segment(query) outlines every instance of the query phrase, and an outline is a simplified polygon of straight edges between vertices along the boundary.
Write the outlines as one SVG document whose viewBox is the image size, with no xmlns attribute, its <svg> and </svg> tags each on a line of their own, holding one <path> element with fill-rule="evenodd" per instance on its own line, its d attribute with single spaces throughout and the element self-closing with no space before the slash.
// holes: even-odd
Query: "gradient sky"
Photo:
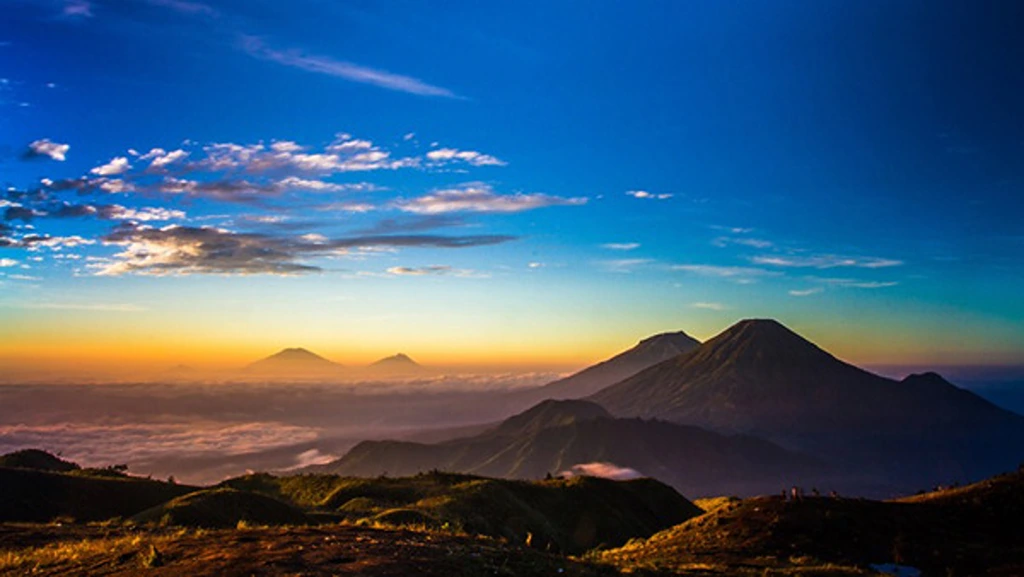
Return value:
<svg viewBox="0 0 1024 577">
<path fill-rule="evenodd" d="M 363 363 L 400 350 L 425 363 L 578 366 L 611 354 L 654 332 L 682 329 L 706 339 L 741 317 L 776 317 L 845 359 L 861 363 L 1006 364 L 1024 359 L 1024 73 L 1023 6 L 1016 2 L 858 1 L 748 2 L 400 2 L 121 0 L 3 0 L 0 27 L 0 271 L 0 366 L 239 364 L 288 346 L 304 346 L 342 363 Z"/>
</svg>

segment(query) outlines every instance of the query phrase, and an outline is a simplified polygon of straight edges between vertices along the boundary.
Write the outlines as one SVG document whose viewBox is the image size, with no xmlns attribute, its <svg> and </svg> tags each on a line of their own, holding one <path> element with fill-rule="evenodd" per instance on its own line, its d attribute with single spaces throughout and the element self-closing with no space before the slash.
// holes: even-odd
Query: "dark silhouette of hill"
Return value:
<svg viewBox="0 0 1024 577">
<path fill-rule="evenodd" d="M 642 340 L 632 348 L 562 379 L 558 380 L 535 389 L 517 392 L 512 395 L 518 406 L 528 406 L 545 399 L 577 399 L 586 397 L 651 366 L 698 347 L 700 342 L 681 331 L 657 334 Z"/>
<path fill-rule="evenodd" d="M 670 487 L 651 479 L 620 481 L 582 477 L 531 482 L 494 479 L 465 475 L 434 472 L 405 478 L 348 478 L 335 476 L 307 475 L 297 477 L 249 476 L 226 481 L 222 485 L 282 499 L 324 514 L 330 514 L 354 522 L 388 526 L 448 527 L 472 534 L 499 537 L 540 549 L 578 554 L 599 545 L 614 546 L 677 524 L 702 512 Z"/>
<path fill-rule="evenodd" d="M 642 475 L 656 478 L 689 495 L 773 493 L 796 479 L 819 478 L 828 473 L 817 460 L 786 450 L 765 440 L 743 435 L 724 435 L 694 427 L 659 421 L 611 418 L 603 408 L 593 403 L 577 400 L 557 401 L 549 400 L 506 420 L 496 427 L 479 435 L 432 444 L 394 441 L 368 441 L 358 444 L 338 461 L 305 469 L 309 471 L 354 476 L 407 475 L 436 469 L 505 478 L 534 479 L 570 470 L 577 465 L 601 462 L 634 469 Z"/>
<path fill-rule="evenodd" d="M 82 468 L 76 463 L 64 460 L 43 450 L 35 449 L 25 449 L 6 454 L 0 456 L 0 467 L 9 468 L 17 468 L 56 472 L 66 472 L 78 470 Z"/>
<path fill-rule="evenodd" d="M 239 491 L 228 488 L 218 488 L 192 492 L 151 508 L 134 515 L 131 520 L 142 523 L 154 523 L 165 525 L 210 528 L 234 528 L 240 523 L 263 526 L 308 524 L 310 520 L 303 512 L 289 505 L 262 494 Z"/>
<path fill-rule="evenodd" d="M 327 377 L 338 374 L 343 370 L 342 366 L 303 348 L 287 348 L 249 365 L 243 369 L 244 373 L 251 376 L 290 378 L 317 377 Z"/>
<path fill-rule="evenodd" d="M 604 553 L 601 557 L 622 567 L 653 566 L 677 570 L 699 561 L 725 566 L 755 559 L 774 559 L 776 563 L 796 557 L 805 557 L 804 564 L 828 563 L 862 567 L 872 564 L 896 562 L 921 569 L 925 575 L 1013 575 L 1024 565 L 1024 543 L 1014 530 L 1024 513 L 1024 473 L 1013 473 L 992 478 L 971 486 L 892 501 L 806 497 L 796 501 L 773 497 L 750 499 L 726 505 L 660 533 L 645 541 Z"/>
<path fill-rule="evenodd" d="M 149 508 L 195 490 L 197 488 L 138 478 L 121 476 L 93 476 L 72 472 L 66 473 L 14 468 L 0 468 L 0 522 L 47 522 L 59 518 L 81 521 L 99 521 L 119 517 L 128 517 Z"/>
<path fill-rule="evenodd" d="M 1024 419 L 949 383 L 934 373 L 913 375 L 901 381 L 881 377 L 841 361 L 773 320 L 743 320 L 694 350 L 646 369 L 588 398 L 618 416 L 664 419 L 708 428 L 722 432 L 740 432 L 763 436 L 787 446 L 851 465 L 849 471 L 858 468 L 860 489 L 874 485 L 876 490 L 911 490 L 921 485 L 982 478 L 1016 463 L 1020 456 L 1015 448 L 1024 437 Z"/>
</svg>

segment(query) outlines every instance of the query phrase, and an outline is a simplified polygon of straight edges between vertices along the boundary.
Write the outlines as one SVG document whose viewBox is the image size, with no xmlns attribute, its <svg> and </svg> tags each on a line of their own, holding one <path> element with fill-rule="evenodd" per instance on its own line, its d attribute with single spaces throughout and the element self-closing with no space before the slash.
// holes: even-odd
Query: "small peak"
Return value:
<svg viewBox="0 0 1024 577">
<path fill-rule="evenodd" d="M 668 332 L 660 333 L 650 336 L 639 341 L 640 345 L 652 344 L 662 342 L 670 342 L 674 343 L 679 342 L 698 342 L 684 331 L 676 331 L 674 332 Z"/>
</svg>

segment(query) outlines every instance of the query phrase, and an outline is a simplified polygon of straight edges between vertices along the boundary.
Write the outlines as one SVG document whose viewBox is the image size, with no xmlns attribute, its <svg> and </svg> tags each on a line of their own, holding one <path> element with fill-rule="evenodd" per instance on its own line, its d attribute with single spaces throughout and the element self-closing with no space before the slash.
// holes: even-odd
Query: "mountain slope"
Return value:
<svg viewBox="0 0 1024 577">
<path fill-rule="evenodd" d="M 646 369 L 588 398 L 618 416 L 666 419 L 727 432 L 748 432 L 826 457 L 840 456 L 845 461 L 869 466 L 876 470 L 888 469 L 894 478 L 909 475 L 918 483 L 938 483 L 979 478 L 1005 468 L 1017 460 L 1006 461 L 1012 446 L 1024 437 L 1024 419 L 951 384 L 935 374 L 915 375 L 899 382 L 876 375 L 839 360 L 774 320 L 748 320 L 739 322 L 697 349 Z M 914 490 L 917 486 L 899 483 L 903 490 Z"/>
<path fill-rule="evenodd" d="M 519 394 L 533 402 L 545 399 L 573 399 L 585 397 L 653 365 L 698 347 L 701 343 L 683 331 L 658 334 L 644 339 L 635 346 L 604 361 L 586 368 L 570 376 L 529 391 L 525 391 Z"/>
<path fill-rule="evenodd" d="M 570 470 L 577 465 L 599 462 L 637 470 L 640 474 L 656 478 L 691 496 L 727 493 L 746 494 L 777 491 L 795 478 L 821 478 L 826 473 L 817 461 L 783 449 L 769 442 L 749 436 L 726 436 L 697 428 L 658 421 L 610 418 L 602 407 L 582 401 L 546 401 L 531 409 L 508 419 L 497 427 L 480 435 L 434 444 L 391 441 L 368 441 L 359 444 L 337 461 L 308 470 L 352 476 L 405 475 L 437 469 L 497 477 L 534 479 Z"/>
</svg>

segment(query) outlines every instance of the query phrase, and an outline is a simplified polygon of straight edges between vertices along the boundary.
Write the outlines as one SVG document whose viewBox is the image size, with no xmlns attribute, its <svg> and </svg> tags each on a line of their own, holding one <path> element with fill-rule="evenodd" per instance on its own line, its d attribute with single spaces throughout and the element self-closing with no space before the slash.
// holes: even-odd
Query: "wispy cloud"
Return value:
<svg viewBox="0 0 1024 577">
<path fill-rule="evenodd" d="M 886 288 L 898 285 L 899 281 L 868 281 L 859 279 L 845 278 L 828 278 L 816 277 L 810 276 L 807 280 L 829 286 L 845 288 L 858 288 L 869 289 Z"/>
<path fill-rule="evenodd" d="M 120 303 L 86 303 L 64 302 L 27 302 L 18 304 L 18 308 L 37 309 L 64 310 L 95 311 L 96 312 L 117 312 L 128 313 L 145 312 L 147 308 L 136 304 Z"/>
<path fill-rule="evenodd" d="M 640 243 L 631 242 L 627 243 L 606 243 L 601 245 L 602 248 L 610 250 L 625 251 L 629 251 L 637 249 L 642 245 L 638 244 Z"/>
<path fill-rule="evenodd" d="M 755 264 L 781 267 L 798 268 L 815 268 L 822 269 L 842 267 L 852 267 L 873 269 L 900 266 L 905 264 L 900 260 L 872 257 L 856 257 L 832 255 L 793 256 L 763 255 L 750 258 L 751 262 Z"/>
<path fill-rule="evenodd" d="M 712 240 L 712 245 L 723 248 L 732 245 L 746 246 L 754 248 L 763 249 L 772 247 L 774 243 L 768 240 L 756 238 L 742 237 L 733 237 L 721 236 Z"/>
<path fill-rule="evenodd" d="M 726 310 L 726 306 L 720 303 L 714 302 L 694 302 L 689 306 L 696 308 L 718 311 Z"/>
<path fill-rule="evenodd" d="M 643 258 L 635 258 L 631 259 L 617 259 L 603 260 L 596 262 L 599 266 L 609 272 L 625 274 L 630 273 L 637 268 L 650 264 L 654 260 Z"/>
<path fill-rule="evenodd" d="M 452 236 L 428 235 L 389 235 L 328 238 L 321 236 L 287 237 L 249 233 L 240 233 L 213 227 L 168 226 L 157 228 L 129 223 L 121 226 L 103 238 L 104 244 L 122 246 L 123 250 L 107 261 L 93 263 L 90 267 L 100 275 L 114 276 L 126 274 L 159 275 L 222 274 L 257 274 L 290 275 L 320 272 L 322 268 L 304 261 L 308 258 L 345 255 L 349 249 L 404 247 L 462 248 L 497 244 L 510 241 L 515 237 L 494 235 Z"/>
<path fill-rule="evenodd" d="M 526 194 L 520 193 L 504 195 L 496 193 L 489 184 L 481 183 L 468 183 L 459 187 L 439 190 L 427 195 L 414 199 L 396 202 L 395 207 L 403 211 L 421 214 L 437 214 L 453 212 L 511 213 L 553 206 L 577 206 L 587 203 L 587 198 L 567 198 L 538 193 Z"/>
<path fill-rule="evenodd" d="M 630 190 L 624 194 L 640 199 L 666 200 L 672 198 L 674 195 L 667 193 L 654 193 L 643 190 Z"/>
<path fill-rule="evenodd" d="M 298 49 L 278 50 L 267 46 L 262 39 L 254 36 L 240 36 L 240 45 L 245 52 L 254 57 L 299 69 L 340 78 L 354 82 L 372 85 L 390 90 L 425 96 L 456 98 L 461 98 L 449 89 L 429 84 L 413 77 L 393 73 L 327 57 L 307 54 Z"/>
<path fill-rule="evenodd" d="M 82 18 L 93 17 L 92 8 L 92 3 L 87 0 L 64 0 L 63 4 L 62 13 L 64 16 L 76 18 Z"/>
<path fill-rule="evenodd" d="M 450 161 L 455 160 L 462 161 L 474 166 L 505 166 L 507 163 L 493 156 L 470 150 L 460 150 L 452 148 L 442 148 L 430 151 L 426 155 L 427 159 L 431 161 L 438 162 Z"/>
<path fill-rule="evenodd" d="M 814 288 L 804 289 L 798 290 L 794 289 L 789 291 L 789 295 L 797 297 L 804 297 L 809 296 L 820 293 L 824 290 L 818 286 Z"/>
<path fill-rule="evenodd" d="M 745 284 L 755 282 L 761 278 L 773 276 L 777 276 L 781 273 L 760 268 L 736 266 L 725 266 L 701 264 L 681 264 L 670 266 L 671 270 L 686 272 L 702 276 L 722 278 Z"/>
<path fill-rule="evenodd" d="M 479 278 L 486 277 L 487 275 L 468 269 L 459 269 L 446 265 L 428 265 L 430 266 L 414 267 L 398 266 L 388 268 L 386 273 L 397 276 L 452 276 L 468 278 L 469 277 Z"/>
<path fill-rule="evenodd" d="M 149 4 L 155 6 L 165 7 L 184 14 L 214 16 L 218 13 L 213 7 L 203 3 L 185 0 L 144 0 Z"/>
</svg>

